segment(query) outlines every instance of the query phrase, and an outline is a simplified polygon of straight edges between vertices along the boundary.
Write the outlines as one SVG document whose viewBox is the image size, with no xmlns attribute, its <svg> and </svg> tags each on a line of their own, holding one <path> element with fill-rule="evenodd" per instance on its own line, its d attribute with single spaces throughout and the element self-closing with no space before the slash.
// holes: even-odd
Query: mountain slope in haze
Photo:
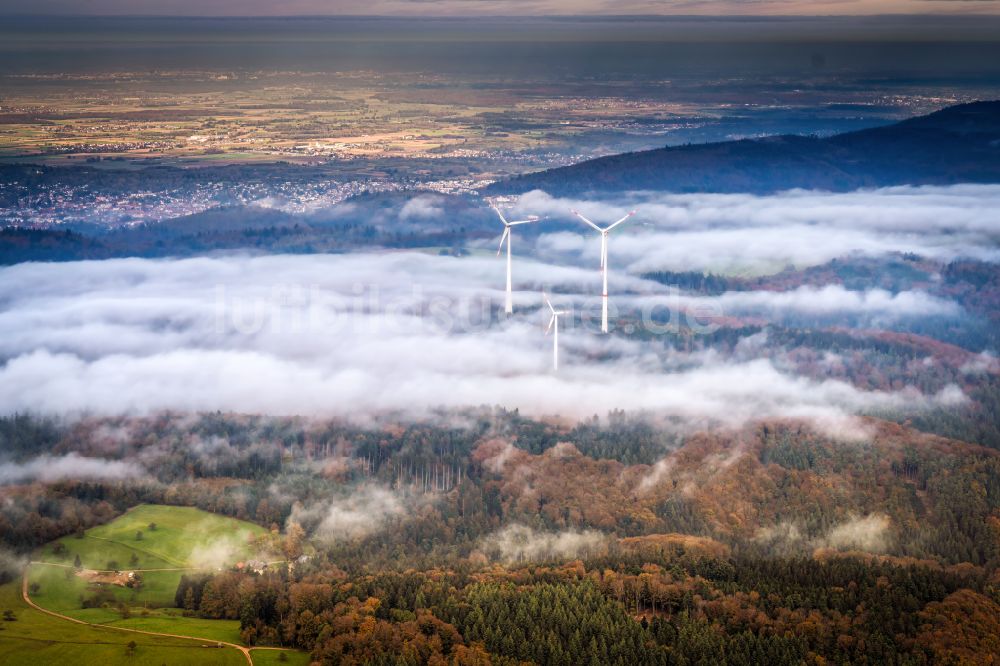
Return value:
<svg viewBox="0 0 1000 666">
<path fill-rule="evenodd" d="M 79 224 L 74 227 L 41 229 L 10 227 L 0 229 L 0 266 L 30 261 L 61 261 L 94 260 L 122 257 L 183 257 L 216 252 L 239 251 L 301 254 L 350 251 L 362 248 L 453 248 L 471 238 L 493 238 L 496 222 L 493 212 L 469 198 L 422 191 L 362 193 L 328 209 L 302 214 L 251 205 L 223 205 L 188 215 L 158 222 L 107 230 L 96 225 Z"/>
<path fill-rule="evenodd" d="M 640 190 L 684 192 L 735 192 L 766 193 L 797 188 L 841 191 L 880 186 L 1000 182 L 1000 100 L 953 106 L 934 113 L 886 126 L 821 138 L 790 135 L 674 147 L 604 157 L 569 166 L 516 177 L 490 186 L 488 194 L 517 194 L 540 188 L 553 195 Z"/>
</svg>

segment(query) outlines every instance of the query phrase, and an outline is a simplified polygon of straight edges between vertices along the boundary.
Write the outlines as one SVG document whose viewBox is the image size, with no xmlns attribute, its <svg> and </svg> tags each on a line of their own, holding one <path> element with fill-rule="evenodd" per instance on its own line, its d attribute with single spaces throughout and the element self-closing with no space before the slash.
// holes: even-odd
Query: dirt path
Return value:
<svg viewBox="0 0 1000 666">
<path fill-rule="evenodd" d="M 147 635 L 166 637 L 199 642 L 203 645 L 208 644 L 224 645 L 239 650 L 245 657 L 249 666 L 253 666 L 253 661 L 250 652 L 250 648 L 224 641 L 202 639 L 188 636 L 126 628 L 107 625 L 94 624 L 58 613 L 41 607 L 31 600 L 28 591 L 28 583 L 27 568 L 22 575 L 22 597 L 26 604 L 38 611 L 54 617 L 84 625 L 111 630 L 128 632 Z"/>
</svg>

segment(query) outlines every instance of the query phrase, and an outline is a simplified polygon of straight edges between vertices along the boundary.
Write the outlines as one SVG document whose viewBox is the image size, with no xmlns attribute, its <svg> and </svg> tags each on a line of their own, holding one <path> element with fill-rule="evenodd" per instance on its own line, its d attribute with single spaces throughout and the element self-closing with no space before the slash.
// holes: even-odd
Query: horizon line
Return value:
<svg viewBox="0 0 1000 666">
<path fill-rule="evenodd" d="M 474 19 L 576 19 L 599 20 L 624 19 L 660 20 L 691 19 L 767 21 L 774 20 L 876 18 L 959 18 L 972 20 L 986 18 L 1000 18 L 1000 13 L 967 13 L 943 12 L 911 13 L 907 12 L 859 14 L 595 14 L 465 14 L 443 15 L 405 14 L 352 14 L 348 13 L 294 14 L 124 14 L 104 13 L 85 14 L 75 13 L 46 13 L 6 12 L 0 11 L 0 16 L 7 18 L 29 18 L 46 19 L 69 18 L 76 19 L 125 18 L 148 19 L 158 18 L 167 19 L 242 19 L 246 20 L 267 19 L 390 19 L 423 20 L 430 21 Z"/>
</svg>

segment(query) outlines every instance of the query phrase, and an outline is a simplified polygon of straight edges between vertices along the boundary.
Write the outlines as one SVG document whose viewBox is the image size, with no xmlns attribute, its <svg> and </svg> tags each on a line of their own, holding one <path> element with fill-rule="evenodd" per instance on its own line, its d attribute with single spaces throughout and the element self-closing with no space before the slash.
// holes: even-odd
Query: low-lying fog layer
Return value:
<svg viewBox="0 0 1000 666">
<path fill-rule="evenodd" d="M 558 199 L 541 192 L 531 192 L 520 199 L 516 213 L 564 218 L 570 208 L 577 208 L 603 226 L 621 217 L 627 210 L 636 209 L 638 214 L 628 225 L 612 232 L 611 267 L 626 267 L 633 272 L 694 270 L 718 272 L 771 269 L 789 264 L 798 266 L 818 264 L 853 253 L 875 256 L 890 252 L 909 252 L 945 261 L 960 257 L 992 261 L 1000 260 L 1000 229 L 994 221 L 1000 206 L 1000 185 L 961 185 L 946 187 L 898 187 L 839 194 L 805 191 L 792 191 L 770 196 L 742 194 L 634 194 L 612 202 Z M 543 235 L 537 245 L 542 256 L 585 256 L 594 265 L 598 261 L 599 245 L 596 232 L 582 228 L 580 234 L 562 231 Z"/>
<path fill-rule="evenodd" d="M 334 415 L 357 419 L 392 412 L 421 416 L 439 407 L 499 404 L 532 414 L 583 417 L 619 408 L 676 416 L 691 423 L 719 422 L 735 425 L 752 418 L 788 416 L 812 419 L 831 428 L 843 426 L 848 415 L 867 410 L 915 409 L 961 403 L 966 397 L 954 385 L 932 396 L 909 389 L 891 392 L 865 391 L 839 381 L 815 381 L 779 370 L 769 360 L 726 360 L 712 354 L 682 354 L 671 348 L 649 321 L 651 334 L 640 339 L 596 334 L 599 302 L 592 297 L 599 277 L 593 269 L 517 260 L 514 281 L 527 289 L 516 293 L 516 312 L 510 320 L 496 314 L 503 302 L 504 262 L 491 256 L 459 258 L 403 252 L 332 255 L 202 258 L 178 260 L 133 259 L 57 264 L 24 264 L 0 270 L 0 411 L 128 413 L 172 409 Z M 794 310 L 888 317 L 960 314 L 958 306 L 921 292 L 847 292 L 841 286 L 782 293 L 754 292 L 708 297 L 672 296 L 665 286 L 616 272 L 612 305 L 630 308 L 637 326 L 647 304 L 714 307 L 720 315 L 728 308 L 765 314 Z M 544 285 L 556 291 L 555 302 L 578 309 L 591 325 L 566 320 L 560 336 L 563 365 L 558 375 L 550 371 L 552 340 L 541 333 L 547 318 L 537 289 Z"/>
</svg>

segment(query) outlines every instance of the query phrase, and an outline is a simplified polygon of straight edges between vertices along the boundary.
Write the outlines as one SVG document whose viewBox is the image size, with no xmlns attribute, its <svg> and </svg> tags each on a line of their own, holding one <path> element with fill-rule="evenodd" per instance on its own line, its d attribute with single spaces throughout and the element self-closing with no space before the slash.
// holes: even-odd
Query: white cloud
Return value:
<svg viewBox="0 0 1000 666">
<path fill-rule="evenodd" d="M 420 195 L 408 200 L 401 209 L 399 215 L 400 219 L 406 220 L 417 219 L 433 219 L 441 216 L 443 212 L 441 205 L 441 197 L 432 195 Z"/>
<path fill-rule="evenodd" d="M 288 520 L 311 528 L 313 538 L 326 543 L 355 540 L 374 534 L 384 528 L 390 520 L 402 518 L 408 513 L 401 497 L 389 489 L 377 486 L 362 486 L 345 497 L 334 498 L 328 501 L 306 508 L 296 506 Z"/>
<path fill-rule="evenodd" d="M 28 563 L 28 559 L 0 546 L 0 578 L 8 580 L 15 578 L 24 572 L 24 568 Z"/>
<path fill-rule="evenodd" d="M 903 291 L 895 294 L 883 289 L 871 289 L 864 291 L 849 290 L 840 285 L 832 284 L 821 287 L 803 286 L 787 291 L 730 291 L 717 296 L 695 296 L 679 293 L 633 297 L 625 295 L 615 300 L 622 307 L 651 308 L 663 306 L 686 310 L 716 312 L 731 315 L 759 314 L 768 316 L 805 315 L 862 315 L 891 322 L 908 317 L 957 317 L 963 314 L 962 308 L 954 302 L 942 299 L 922 291 Z"/>
<path fill-rule="evenodd" d="M 542 192 L 528 193 L 519 202 L 519 212 L 540 214 L 569 220 L 568 209 L 579 208 L 598 221 L 612 221 L 632 207 L 639 211 L 635 218 L 612 234 L 610 245 L 611 266 L 637 273 L 661 270 L 694 270 L 720 273 L 774 271 L 788 265 L 802 266 L 817 264 L 854 253 L 876 256 L 892 252 L 911 252 L 941 260 L 967 257 L 990 261 L 1000 261 L 1000 231 L 992 221 L 1000 204 L 1000 185 L 964 185 L 945 187 L 897 187 L 837 194 L 799 190 L 766 196 L 744 194 L 664 194 L 632 193 L 613 203 L 554 198 Z M 582 234 L 560 231 L 542 235 L 537 244 L 542 256 L 572 255 L 596 262 L 600 244 Z"/>
<path fill-rule="evenodd" d="M 541 236 L 537 254 L 573 264 L 557 265 L 529 258 L 529 238 L 514 266 L 516 317 L 499 323 L 492 318 L 502 298 L 504 263 L 489 255 L 457 259 L 413 252 L 336 255 L 203 258 L 152 261 L 137 259 L 57 264 L 24 264 L 0 270 L 0 409 L 55 412 L 140 413 L 164 409 L 252 411 L 342 416 L 361 419 L 392 410 L 421 415 L 436 408 L 498 403 L 534 415 L 586 416 L 613 408 L 654 411 L 699 423 L 717 421 L 734 426 L 748 419 L 795 415 L 842 428 L 846 417 L 860 411 L 952 405 L 965 399 L 955 386 L 929 397 L 913 391 L 863 391 L 840 381 L 817 382 L 790 375 L 741 349 L 729 362 L 712 353 L 680 354 L 658 342 L 595 336 L 567 316 L 561 332 L 563 372 L 549 373 L 550 340 L 541 336 L 540 288 L 550 288 L 557 303 L 595 321 L 598 303 L 597 240 L 582 226 L 579 233 L 560 231 Z M 905 317 L 962 315 L 958 305 L 923 292 L 851 291 L 837 285 L 699 296 L 676 293 L 634 274 L 649 269 L 704 270 L 817 262 L 850 252 L 874 254 L 905 249 L 943 258 L 966 255 L 997 259 L 998 230 L 988 221 L 1000 202 L 1000 186 L 962 186 L 947 188 L 900 188 L 845 194 L 793 192 L 767 197 L 744 195 L 634 195 L 620 205 L 554 199 L 538 192 L 522 198 L 519 212 L 557 215 L 576 205 L 596 218 L 611 220 L 635 204 L 641 213 L 612 238 L 612 309 L 643 311 L 664 307 L 778 318 L 797 315 L 858 316 L 875 325 Z M 410 200 L 407 217 L 436 215 L 433 196 Z M 968 372 L 994 367 L 986 357 Z"/>
<path fill-rule="evenodd" d="M 34 481 L 53 482 L 67 479 L 84 480 L 118 480 L 144 477 L 146 473 L 144 469 L 135 463 L 80 456 L 76 453 L 70 453 L 64 456 L 55 456 L 43 455 L 21 463 L 10 462 L 0 463 L 0 484 L 14 484 Z"/>
<path fill-rule="evenodd" d="M 239 560 L 246 547 L 246 537 L 241 540 L 236 538 L 223 538 L 214 540 L 208 543 L 196 545 L 186 559 L 190 566 L 205 570 L 212 570 L 234 564 Z M 196 533 L 199 526 L 195 525 L 191 529 Z"/>
<path fill-rule="evenodd" d="M 501 322 L 479 319 L 502 302 L 503 262 L 477 257 L 461 259 L 414 253 L 206 258 L 154 261 L 136 259 L 58 264 L 24 264 L 0 270 L 0 356 L 0 410 L 115 414 L 178 410 L 219 410 L 346 417 L 360 420 L 391 411 L 423 416 L 436 408 L 500 404 L 533 415 L 587 416 L 617 408 L 654 411 L 696 423 L 718 421 L 735 426 L 748 419 L 787 416 L 841 424 L 850 414 L 871 409 L 903 409 L 954 403 L 964 399 L 957 387 L 929 397 L 912 390 L 890 392 L 863 391 L 840 381 L 818 382 L 783 373 L 765 359 L 728 363 L 709 353 L 680 358 L 660 341 L 603 337 L 567 324 L 560 337 L 564 367 L 557 376 L 549 371 L 551 340 L 541 334 L 545 321 L 538 292 L 518 292 L 515 317 Z M 916 294 L 852 293 L 835 288 L 782 294 L 724 296 L 741 307 L 842 309 L 894 313 L 947 311 L 948 305 Z M 521 261 L 514 268 L 519 284 L 547 282 L 558 287 L 556 303 L 583 306 L 589 302 L 581 289 L 596 279 L 593 271 Z M 654 284 L 630 277 L 618 283 L 636 294 L 620 296 L 623 306 L 658 297 Z"/>
<path fill-rule="evenodd" d="M 655 463 L 647 474 L 642 476 L 636 489 L 637 495 L 644 495 L 651 491 L 663 481 L 669 479 L 671 473 L 676 465 L 676 461 L 672 458 L 663 458 Z"/>
<path fill-rule="evenodd" d="M 563 560 L 589 556 L 600 552 L 606 545 L 606 536 L 602 533 L 590 530 L 579 531 L 567 530 L 556 532 L 538 531 L 520 524 L 512 524 L 482 539 L 480 546 L 485 553 L 493 558 L 511 562 L 528 561 Z"/>
<path fill-rule="evenodd" d="M 359 355 L 342 368 L 284 359 L 253 352 L 185 350 L 144 357 L 109 357 L 87 362 L 71 355 L 36 352 L 11 360 L 0 372 L 0 403 L 8 410 L 38 409 L 51 412 L 76 411 L 148 413 L 166 409 L 331 415 L 357 419 L 398 410 L 418 417 L 439 408 L 500 404 L 537 416 L 583 417 L 615 408 L 652 411 L 700 423 L 718 422 L 734 426 L 751 419 L 774 417 L 804 418 L 831 425 L 841 424 L 849 414 L 868 410 L 913 409 L 960 404 L 965 397 L 955 386 L 927 397 L 912 389 L 894 392 L 865 391 L 835 380 L 817 382 L 781 373 L 768 360 L 713 365 L 667 374 L 634 372 L 626 366 L 574 367 L 556 376 L 541 370 L 508 376 L 499 362 L 491 372 L 462 367 L 461 353 L 453 360 L 441 356 L 432 367 L 427 358 L 411 367 L 396 365 L 391 376 L 380 371 L 385 361 L 368 363 Z M 487 344 L 475 349 L 482 354 L 494 353 Z"/>
<path fill-rule="evenodd" d="M 964 363 L 959 369 L 962 372 L 969 375 L 980 375 L 988 373 L 995 373 L 1000 372 L 1000 362 L 995 355 L 988 352 L 983 352 Z"/>
<path fill-rule="evenodd" d="M 790 520 L 783 521 L 773 526 L 760 528 L 756 533 L 754 539 L 758 542 L 779 550 L 801 547 L 816 548 L 830 548 L 842 550 L 859 550 L 876 553 L 887 552 L 891 539 L 890 531 L 891 521 L 886 514 L 874 513 L 864 516 L 851 516 L 846 520 L 831 527 L 823 534 L 810 540 L 798 523 Z"/>
<path fill-rule="evenodd" d="M 867 516 L 853 518 L 830 529 L 820 543 L 832 548 L 843 549 L 857 549 L 872 552 L 882 552 L 886 550 L 889 539 L 890 518 L 882 514 L 872 514 Z"/>
</svg>

